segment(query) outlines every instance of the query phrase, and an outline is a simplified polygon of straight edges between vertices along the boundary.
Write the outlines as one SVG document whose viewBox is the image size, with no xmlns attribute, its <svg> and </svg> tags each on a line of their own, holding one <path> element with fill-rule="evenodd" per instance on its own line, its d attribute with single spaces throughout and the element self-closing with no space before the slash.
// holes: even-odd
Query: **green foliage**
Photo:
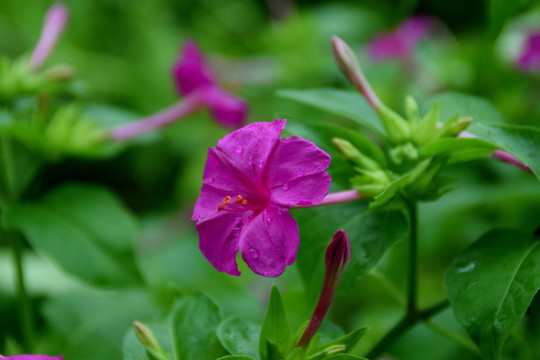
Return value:
<svg viewBox="0 0 540 360">
<path fill-rule="evenodd" d="M 38 201 L 18 204 L 8 209 L 3 215 L 3 222 L 8 229 L 21 231 L 36 251 L 51 259 L 71 274 L 96 286 L 110 286 L 121 287 L 139 285 L 141 281 L 133 256 L 132 244 L 137 228 L 137 222 L 121 203 L 118 198 L 107 189 L 102 187 L 80 184 L 66 184 L 54 189 Z"/>
<path fill-rule="evenodd" d="M 283 90 L 278 93 L 279 96 L 321 109 L 335 114 L 340 115 L 353 121 L 378 135 L 383 134 L 383 128 L 376 114 L 366 101 L 359 94 L 355 92 L 333 89 L 313 89 L 309 90 Z"/>
<path fill-rule="evenodd" d="M 261 360 L 273 360 L 272 356 L 277 356 L 276 351 L 279 355 L 279 348 L 284 346 L 291 336 L 290 326 L 286 316 L 280 294 L 277 288 L 273 286 L 265 318 L 261 330 L 259 338 L 259 353 Z"/>
<path fill-rule="evenodd" d="M 169 360 L 184 360 L 207 359 L 216 336 L 216 330 L 220 321 L 220 315 L 217 306 L 205 295 L 200 294 L 179 298 L 175 303 L 166 319 L 154 324 L 147 326 L 154 334 Z M 124 360 L 150 360 L 145 348 L 138 340 L 133 329 L 125 335 L 123 350 Z"/>
<path fill-rule="evenodd" d="M 261 327 L 257 325 L 238 318 L 231 318 L 222 322 L 217 329 L 217 336 L 225 348 L 232 354 L 250 356 L 253 358 L 257 358 L 259 351 L 258 345 L 259 341 L 259 334 L 261 334 Z"/>
<path fill-rule="evenodd" d="M 298 269 L 306 287 L 308 298 L 314 300 L 318 294 L 324 275 L 324 253 L 336 229 L 343 228 L 347 233 L 350 241 L 352 257 L 349 266 L 344 274 L 338 291 L 344 293 L 351 289 L 356 283 L 361 278 L 371 269 L 390 247 L 407 236 L 408 224 L 401 210 L 393 209 L 369 210 L 365 202 L 359 201 L 354 203 L 330 207 L 324 207 L 295 211 L 294 215 L 302 229 L 300 247 L 297 260 Z"/>
<path fill-rule="evenodd" d="M 524 315 L 534 296 L 540 288 L 540 243 L 539 239 L 517 230 L 497 229 L 489 232 L 458 256 L 448 270 L 445 281 L 451 303 L 457 318 L 467 330 L 482 352 L 486 359 L 499 359 L 504 344 L 510 334 Z"/>
</svg>

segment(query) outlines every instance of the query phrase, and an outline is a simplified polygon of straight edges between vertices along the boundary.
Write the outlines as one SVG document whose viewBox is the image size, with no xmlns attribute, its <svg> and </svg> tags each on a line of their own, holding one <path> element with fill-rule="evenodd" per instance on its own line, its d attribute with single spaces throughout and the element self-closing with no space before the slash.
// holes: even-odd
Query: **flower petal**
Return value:
<svg viewBox="0 0 540 360">
<path fill-rule="evenodd" d="M 218 206 L 223 203 L 223 199 L 227 196 L 231 196 L 233 203 L 236 196 L 240 195 L 248 201 L 248 205 L 243 207 L 247 210 L 258 207 L 259 209 L 265 206 L 267 201 L 266 196 L 263 197 L 259 194 L 253 191 L 253 187 L 249 183 L 244 181 L 243 176 L 214 148 L 209 148 L 208 155 L 203 174 L 203 183 L 200 195 L 195 205 L 192 220 L 202 220 L 217 213 Z"/>
<path fill-rule="evenodd" d="M 271 202 L 288 207 L 296 205 L 315 205 L 321 202 L 328 192 L 331 180 L 329 175 L 325 173 L 331 162 L 331 157 L 325 152 L 309 141 L 298 137 L 289 137 L 281 140 L 279 145 L 273 153 L 268 164 L 268 170 L 266 176 L 266 187 L 271 190 Z"/>
<path fill-rule="evenodd" d="M 216 86 L 216 80 L 211 68 L 205 60 L 197 45 L 192 41 L 189 40 L 184 43 L 179 60 L 174 64 L 172 72 L 177 90 L 180 94 L 185 95 L 208 86 Z"/>
<path fill-rule="evenodd" d="M 238 241 L 242 226 L 247 217 L 251 215 L 251 212 L 242 212 L 244 213 L 222 211 L 204 220 L 198 222 L 196 226 L 199 236 L 199 247 L 202 253 L 207 259 L 218 271 L 227 273 L 231 275 L 240 275 L 236 261 L 236 255 L 238 251 Z"/>
<path fill-rule="evenodd" d="M 244 125 L 248 114 L 248 106 L 246 102 L 234 95 L 226 92 L 217 87 L 205 88 L 202 95 L 203 101 L 209 106 L 211 115 L 219 122 L 226 127 L 237 129 Z"/>
<path fill-rule="evenodd" d="M 253 272 L 268 277 L 275 277 L 280 275 L 285 270 L 285 266 L 294 263 L 299 245 L 299 230 L 296 222 L 288 210 L 274 207 L 269 207 L 257 215 L 250 223 L 245 226 L 240 235 L 239 248 L 242 254 L 243 259 Z"/>
<path fill-rule="evenodd" d="M 245 181 L 250 183 L 256 192 L 262 194 L 266 192 L 262 181 L 265 172 L 268 166 L 268 160 L 272 152 L 279 142 L 279 138 L 287 120 L 277 119 L 271 123 L 267 122 L 252 123 L 226 136 L 217 143 L 217 150 L 234 166 Z"/>
</svg>

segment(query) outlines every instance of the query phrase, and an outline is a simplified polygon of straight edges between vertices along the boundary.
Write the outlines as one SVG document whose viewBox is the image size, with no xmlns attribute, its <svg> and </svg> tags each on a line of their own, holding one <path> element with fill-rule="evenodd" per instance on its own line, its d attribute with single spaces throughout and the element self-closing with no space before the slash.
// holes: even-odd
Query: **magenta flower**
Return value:
<svg viewBox="0 0 540 360">
<path fill-rule="evenodd" d="M 13 360 L 63 360 L 63 356 L 52 357 L 45 355 L 20 355 L 10 356 L 4 357 L 0 355 L 0 359 Z"/>
<path fill-rule="evenodd" d="M 418 15 L 405 20 L 395 32 L 383 33 L 370 42 L 368 46 L 368 52 L 374 60 L 380 61 L 395 58 L 397 59 L 409 57 L 417 43 L 423 38 L 432 32 L 434 25 L 434 21 L 431 17 L 424 15 Z"/>
<path fill-rule="evenodd" d="M 533 72 L 540 71 L 540 30 L 529 33 L 525 41 L 523 50 L 520 55 L 516 61 L 518 68 L 526 72 Z"/>
<path fill-rule="evenodd" d="M 34 71 L 38 70 L 48 57 L 52 51 L 60 36 L 68 20 L 68 13 L 66 7 L 60 3 L 56 3 L 50 8 L 46 14 L 44 23 L 40 38 L 33 51 L 30 62 L 31 69 Z"/>
<path fill-rule="evenodd" d="M 174 64 L 172 73 L 178 92 L 185 97 L 175 104 L 159 112 L 131 123 L 115 127 L 111 132 L 111 137 L 118 140 L 130 138 L 166 125 L 186 116 L 203 107 L 208 108 L 212 117 L 225 127 L 236 129 L 244 125 L 248 114 L 248 107 L 245 101 L 225 91 L 219 86 L 211 69 L 196 44 L 191 41 L 185 41 L 179 60 Z"/>
<path fill-rule="evenodd" d="M 188 40 L 184 44 L 180 58 L 173 68 L 173 75 L 176 87 L 179 93 L 185 96 L 193 94 L 197 94 L 209 109 L 212 116 L 219 122 L 225 126 L 231 128 L 238 128 L 244 125 L 248 109 L 247 104 L 241 99 L 221 89 L 212 70 L 204 58 L 200 50 L 194 42 Z"/>
<path fill-rule="evenodd" d="M 279 276 L 284 270 L 286 265 L 291 265 L 295 260 L 299 242 L 299 227 L 287 209 L 296 206 L 307 206 L 319 204 L 328 192 L 331 179 L 326 172 L 331 160 L 330 156 L 309 141 L 297 137 L 279 138 L 287 120 L 278 119 L 270 123 L 252 123 L 226 136 L 218 142 L 216 148 L 210 148 L 203 175 L 203 185 L 191 219 L 197 221 L 196 227 L 200 238 L 199 246 L 203 254 L 217 270 L 233 275 L 240 275 L 235 258 L 239 250 L 243 259 L 254 273 L 269 277 Z"/>
</svg>

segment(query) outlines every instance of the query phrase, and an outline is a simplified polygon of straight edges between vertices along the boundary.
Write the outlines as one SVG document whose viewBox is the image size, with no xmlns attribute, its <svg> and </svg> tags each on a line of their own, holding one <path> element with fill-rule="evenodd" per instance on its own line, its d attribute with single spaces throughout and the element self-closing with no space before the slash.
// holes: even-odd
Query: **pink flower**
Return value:
<svg viewBox="0 0 540 360">
<path fill-rule="evenodd" d="M 180 57 L 173 67 L 173 75 L 178 92 L 185 97 L 178 102 L 167 108 L 149 116 L 130 123 L 117 126 L 111 130 L 110 137 L 118 140 L 131 138 L 146 132 L 162 127 L 188 115 L 204 107 L 208 108 L 213 118 L 226 127 L 235 129 L 244 125 L 248 114 L 248 105 L 243 100 L 225 91 L 219 86 L 211 69 L 196 44 L 191 41 L 185 41 Z"/>
<path fill-rule="evenodd" d="M 217 270 L 233 275 L 240 275 L 235 258 L 238 250 L 251 270 L 260 275 L 271 277 L 279 276 L 285 269 L 285 265 L 291 265 L 295 260 L 299 242 L 299 227 L 287 209 L 296 206 L 307 206 L 319 204 L 328 192 L 331 179 L 326 172 L 331 160 L 330 156 L 309 141 L 297 137 L 279 138 L 287 120 L 278 119 L 270 123 L 252 123 L 226 136 L 218 142 L 216 148 L 210 148 L 204 171 L 201 192 L 194 209 L 192 220 L 197 221 L 196 227 L 199 233 L 199 246 L 203 254 Z"/>
<path fill-rule="evenodd" d="M 531 72 L 540 71 L 540 30 L 529 33 L 525 41 L 523 50 L 517 60 L 516 63 L 519 69 L 526 72 Z"/>
<path fill-rule="evenodd" d="M 41 67 L 52 51 L 60 36 L 68 20 L 68 13 L 66 7 L 60 3 L 56 3 L 50 8 L 46 14 L 44 23 L 40 38 L 32 53 L 30 64 L 31 68 L 35 71 Z"/>
<path fill-rule="evenodd" d="M 394 58 L 404 58 L 409 56 L 418 42 L 424 37 L 432 32 L 434 25 L 434 20 L 428 16 L 424 15 L 417 15 L 406 20 L 395 32 L 383 33 L 370 42 L 368 46 L 368 51 L 372 58 L 378 61 Z"/>
<path fill-rule="evenodd" d="M 212 116 L 219 122 L 225 126 L 231 128 L 238 128 L 244 125 L 248 109 L 247 104 L 241 99 L 225 91 L 220 87 L 212 70 L 197 46 L 193 41 L 186 41 L 183 47 L 180 58 L 173 67 L 173 75 L 176 87 L 179 93 L 185 96 L 193 94 L 197 94 L 208 107 Z"/>
<path fill-rule="evenodd" d="M 63 356 L 52 357 L 44 355 L 17 355 L 13 356 L 3 357 L 0 354 L 0 359 L 13 360 L 63 360 Z"/>
</svg>

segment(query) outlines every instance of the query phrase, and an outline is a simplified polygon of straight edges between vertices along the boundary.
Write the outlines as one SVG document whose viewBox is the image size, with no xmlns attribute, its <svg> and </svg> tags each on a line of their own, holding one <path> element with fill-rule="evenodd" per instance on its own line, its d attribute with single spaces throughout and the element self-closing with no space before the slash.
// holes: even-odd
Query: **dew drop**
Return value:
<svg viewBox="0 0 540 360">
<path fill-rule="evenodd" d="M 296 176 L 299 178 L 303 176 L 304 176 L 305 172 L 304 174 L 304 171 L 301 170 L 297 172 Z"/>
<path fill-rule="evenodd" d="M 199 215 L 198 215 L 194 215 L 193 217 L 192 215 L 192 220 L 196 221 L 201 218 L 200 217 Z"/>
<path fill-rule="evenodd" d="M 207 178 L 205 181 L 206 184 L 210 184 L 214 183 L 215 180 L 212 178 Z"/>
<path fill-rule="evenodd" d="M 459 273 L 464 273 L 472 271 L 475 267 L 477 265 L 473 262 L 470 263 L 464 266 L 457 269 L 456 271 Z"/>
<path fill-rule="evenodd" d="M 251 258 L 253 259 L 257 259 L 259 257 L 259 253 L 258 251 L 254 249 L 250 249 L 249 252 Z"/>
<path fill-rule="evenodd" d="M 243 150 L 242 146 L 237 146 L 235 150 L 236 153 L 239 154 L 243 151 Z"/>
<path fill-rule="evenodd" d="M 283 191 L 285 191 L 289 190 L 290 187 L 288 183 L 284 183 L 282 186 Z"/>
<path fill-rule="evenodd" d="M 258 163 L 258 167 L 262 169 L 264 164 L 263 161 L 259 161 Z"/>
<path fill-rule="evenodd" d="M 267 223 L 270 224 L 272 223 L 272 220 L 269 216 L 266 220 Z"/>
</svg>

